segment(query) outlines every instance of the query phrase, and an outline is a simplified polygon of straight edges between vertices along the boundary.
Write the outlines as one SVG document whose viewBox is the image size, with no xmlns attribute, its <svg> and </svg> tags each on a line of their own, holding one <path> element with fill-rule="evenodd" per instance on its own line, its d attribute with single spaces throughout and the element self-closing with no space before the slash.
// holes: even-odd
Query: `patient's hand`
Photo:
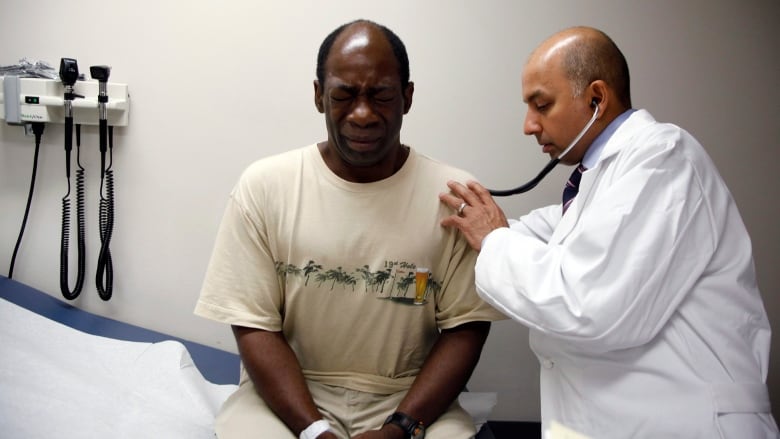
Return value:
<svg viewBox="0 0 780 439">
<path fill-rule="evenodd" d="M 396 426 L 390 425 L 385 425 L 382 429 L 378 430 L 373 430 L 358 434 L 352 437 L 352 439 L 405 439 L 406 436 L 402 429 Z"/>
</svg>

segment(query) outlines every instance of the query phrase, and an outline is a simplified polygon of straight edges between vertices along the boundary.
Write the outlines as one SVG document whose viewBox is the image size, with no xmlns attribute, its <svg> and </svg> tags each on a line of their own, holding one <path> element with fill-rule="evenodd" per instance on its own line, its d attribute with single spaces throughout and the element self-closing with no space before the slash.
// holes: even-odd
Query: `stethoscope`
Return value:
<svg viewBox="0 0 780 439">
<path fill-rule="evenodd" d="M 590 120 L 563 152 L 555 158 L 551 159 L 548 163 L 539 173 L 536 177 L 523 185 L 510 190 L 495 190 L 489 189 L 489 193 L 493 196 L 509 196 L 526 192 L 534 188 L 560 161 L 579 141 L 590 128 L 595 121 L 599 112 L 598 101 L 594 99 L 591 104 L 595 109 L 593 115 Z"/>
</svg>

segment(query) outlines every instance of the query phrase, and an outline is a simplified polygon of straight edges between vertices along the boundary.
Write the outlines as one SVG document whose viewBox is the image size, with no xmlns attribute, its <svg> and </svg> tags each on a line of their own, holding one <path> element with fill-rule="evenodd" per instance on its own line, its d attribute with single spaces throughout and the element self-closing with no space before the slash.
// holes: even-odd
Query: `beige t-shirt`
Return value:
<svg viewBox="0 0 780 439">
<path fill-rule="evenodd" d="M 477 297 L 474 284 L 475 253 L 458 231 L 440 226 L 441 219 L 453 213 L 437 199 L 449 180 L 466 181 L 471 175 L 411 151 L 402 169 L 387 179 L 371 183 L 352 183 L 339 178 L 326 166 L 316 144 L 254 162 L 242 175 L 229 200 L 195 312 L 199 315 L 230 324 L 283 332 L 302 365 L 306 379 L 372 393 L 391 393 L 409 388 L 440 331 L 473 321 L 493 321 L 504 317 Z M 424 305 L 408 304 L 415 295 L 415 270 L 422 267 L 431 270 Z"/>
</svg>

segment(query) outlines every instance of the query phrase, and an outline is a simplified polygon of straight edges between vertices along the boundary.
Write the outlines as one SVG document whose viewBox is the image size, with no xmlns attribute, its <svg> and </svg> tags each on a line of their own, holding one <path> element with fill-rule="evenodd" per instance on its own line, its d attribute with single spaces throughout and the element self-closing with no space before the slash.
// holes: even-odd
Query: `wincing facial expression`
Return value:
<svg viewBox="0 0 780 439">
<path fill-rule="evenodd" d="M 559 50 L 553 49 L 533 56 L 524 69 L 522 82 L 523 92 L 523 99 L 527 104 L 527 112 L 524 124 L 525 135 L 534 135 L 542 147 L 542 151 L 552 158 L 558 157 L 584 127 L 592 115 L 593 108 L 588 103 L 585 96 L 574 97 L 572 85 L 566 76 L 561 65 Z M 594 130 L 589 130 L 572 150 L 561 159 L 562 163 L 572 165 L 581 161 L 587 148 L 595 137 Z"/>
<path fill-rule="evenodd" d="M 332 147 L 346 166 L 359 167 L 379 166 L 396 159 L 395 153 L 400 147 L 400 133 L 403 115 L 407 113 L 411 105 L 412 83 L 404 91 L 401 85 L 398 63 L 387 40 L 379 30 L 369 26 L 355 26 L 345 30 L 336 40 L 325 63 L 326 77 L 324 85 L 315 80 L 315 102 L 319 111 L 325 114 L 329 147 Z"/>
</svg>

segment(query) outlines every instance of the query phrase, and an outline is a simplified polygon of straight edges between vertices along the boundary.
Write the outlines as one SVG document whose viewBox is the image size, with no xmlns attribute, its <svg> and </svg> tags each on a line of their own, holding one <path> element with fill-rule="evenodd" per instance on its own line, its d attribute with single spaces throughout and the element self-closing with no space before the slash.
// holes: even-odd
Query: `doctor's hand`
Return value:
<svg viewBox="0 0 780 439">
<path fill-rule="evenodd" d="M 472 248 L 479 251 L 483 240 L 490 232 L 501 227 L 508 227 L 508 222 L 506 216 L 485 187 L 474 181 L 470 181 L 465 185 L 450 180 L 447 185 L 453 193 L 443 193 L 439 195 L 441 202 L 453 209 L 456 213 L 440 221 L 441 225 L 447 227 L 454 227 L 460 230 L 466 238 Z"/>
</svg>

